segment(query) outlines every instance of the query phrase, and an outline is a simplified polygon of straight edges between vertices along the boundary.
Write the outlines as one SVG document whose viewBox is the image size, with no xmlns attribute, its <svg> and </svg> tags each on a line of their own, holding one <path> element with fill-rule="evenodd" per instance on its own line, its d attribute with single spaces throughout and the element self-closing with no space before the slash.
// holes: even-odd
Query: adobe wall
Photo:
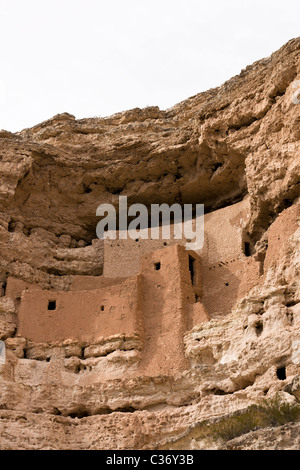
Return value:
<svg viewBox="0 0 300 470">
<path fill-rule="evenodd" d="M 240 298 L 244 296 L 258 283 L 261 276 L 261 264 L 253 257 L 245 255 L 245 242 L 248 242 L 244 228 L 250 216 L 250 200 L 247 196 L 243 201 L 205 215 L 205 236 L 203 249 L 199 252 L 202 264 L 203 290 L 202 301 L 208 313 L 210 318 L 227 315 L 232 309 Z"/>
<path fill-rule="evenodd" d="M 138 239 L 133 240 L 129 238 L 126 240 L 104 240 L 104 259 L 103 274 L 105 278 L 127 277 L 136 274 L 140 271 L 140 260 L 146 255 L 157 250 L 180 243 L 183 241 L 173 239 L 169 240 L 161 240 L 163 239 L 154 240 L 153 241 L 149 235 L 149 239 Z M 171 228 L 171 235 L 173 232 Z"/>
<path fill-rule="evenodd" d="M 257 282 L 260 276 L 260 264 L 251 257 L 246 257 L 243 251 L 243 228 L 249 215 L 249 201 L 247 197 L 242 202 L 205 215 L 205 236 L 203 249 L 199 252 L 201 260 L 201 268 L 197 271 L 202 273 L 202 278 L 198 285 L 203 290 L 197 294 L 201 302 L 189 302 L 188 315 L 186 330 L 190 329 L 190 325 L 204 320 L 208 314 L 210 318 L 228 314 L 239 298 L 246 294 Z M 114 296 L 114 292 L 120 291 L 125 279 L 129 274 L 147 271 L 145 263 L 148 256 L 152 253 L 167 253 L 171 256 L 179 256 L 172 247 L 180 246 L 186 241 L 176 240 L 130 240 L 105 241 L 105 258 L 104 271 L 107 276 L 70 276 L 69 292 L 75 292 L 73 297 L 68 293 L 56 293 L 62 297 L 66 294 L 66 299 L 74 299 L 78 306 L 81 302 L 80 298 L 89 295 L 80 291 L 94 290 L 96 296 L 95 307 L 89 306 L 91 312 L 96 312 L 101 297 Z M 31 285 L 13 278 L 9 278 L 7 284 L 7 296 L 14 299 L 18 310 L 21 294 L 23 290 L 41 289 L 36 285 Z M 173 270 L 168 279 L 171 283 L 177 271 L 181 269 L 183 277 L 186 269 L 182 269 L 175 262 Z M 164 286 L 166 302 L 169 294 L 168 282 Z M 80 326 L 82 335 L 88 335 L 88 329 Z M 113 316 L 109 316 L 107 322 L 111 325 Z M 119 305 L 120 299 L 114 299 L 115 304 Z M 107 330 L 103 334 L 115 334 Z M 57 333 L 53 333 L 52 338 L 57 337 Z M 188 252 L 183 248 L 182 253 Z M 101 318 L 106 318 L 104 313 Z M 65 333 L 61 332 L 61 338 Z"/>
<path fill-rule="evenodd" d="M 210 265 L 235 259 L 244 254 L 244 227 L 250 216 L 250 200 L 247 196 L 244 200 L 236 204 L 226 207 L 205 215 L 205 236 L 203 249 L 199 253 L 201 257 L 203 264 Z"/>
<path fill-rule="evenodd" d="M 226 315 L 240 298 L 256 285 L 262 276 L 261 263 L 243 253 L 243 228 L 248 215 L 247 200 L 231 207 L 206 215 L 206 240 L 200 255 L 187 249 L 176 241 L 168 247 L 161 240 L 156 242 L 164 245 L 161 249 L 138 256 L 144 248 L 149 250 L 151 245 L 137 246 L 136 257 L 140 264 L 139 273 L 129 278 L 96 276 L 70 276 L 69 291 L 45 291 L 39 287 L 14 278 L 7 278 L 6 296 L 15 300 L 18 312 L 17 334 L 35 343 L 74 341 L 93 346 L 104 339 L 122 335 L 132 337 L 138 335 L 139 341 L 138 350 L 142 347 L 140 361 L 134 373 L 153 376 L 173 374 L 188 368 L 183 341 L 184 334 L 195 326 L 214 317 Z M 300 204 L 282 212 L 268 230 L 269 244 L 265 260 L 265 271 L 275 263 L 288 238 L 298 228 L 300 213 Z M 49 301 L 55 302 L 55 310 L 49 309 Z"/>
<path fill-rule="evenodd" d="M 69 277 L 69 281 L 67 291 L 82 291 L 95 290 L 109 287 L 115 285 L 122 284 L 127 278 L 105 278 L 101 275 L 102 276 L 94 276 L 74 275 Z M 26 290 L 33 291 L 39 291 L 43 290 L 39 284 L 33 283 L 29 283 L 20 279 L 12 277 L 7 277 L 6 290 L 5 296 L 13 300 L 17 309 L 18 309 L 20 303 L 21 297 L 22 292 Z M 50 289 L 48 292 L 52 292 Z"/>
<path fill-rule="evenodd" d="M 286 248 L 286 243 L 289 238 L 298 228 L 300 213 L 300 204 L 296 204 L 281 213 L 270 227 L 268 231 L 268 247 L 264 262 L 260 262 L 254 257 L 247 257 L 242 253 L 232 259 L 228 259 L 224 262 L 211 264 L 203 264 L 202 268 L 203 276 L 203 302 L 211 318 L 212 317 L 222 316 L 229 313 L 239 299 L 244 297 L 251 289 L 262 281 L 264 274 L 273 266 L 275 267 L 279 259 L 282 259 L 283 252 Z"/>
<path fill-rule="evenodd" d="M 63 341 L 67 339 L 90 343 L 97 342 L 98 339 L 118 334 L 131 335 L 139 331 L 141 327 L 139 293 L 139 276 L 125 280 L 122 284 L 118 284 L 96 290 L 63 292 L 28 290 L 23 291 L 21 297 L 21 303 L 18 315 L 18 334 L 37 343 Z M 56 302 L 55 310 L 48 310 L 49 301 Z"/>
<path fill-rule="evenodd" d="M 73 276 L 70 286 L 70 291 L 47 291 L 13 278 L 8 279 L 8 293 L 15 301 L 19 298 L 17 334 L 36 344 L 43 343 L 51 344 L 69 342 L 81 343 L 87 345 L 96 344 L 107 338 L 123 335 L 130 338 L 137 335 L 140 341 L 138 348 L 142 347 L 141 360 L 136 373 L 148 375 L 173 374 L 188 367 L 184 351 L 183 337 L 187 330 L 200 323 L 209 319 L 201 300 L 203 293 L 200 257 L 195 253 L 188 251 L 179 244 L 145 255 L 141 261 L 140 274 L 124 280 Z M 54 310 L 49 309 L 49 302 L 55 302 Z M 88 286 L 90 290 L 81 290 Z"/>
<path fill-rule="evenodd" d="M 196 253 L 188 252 L 180 244 L 147 254 L 141 261 L 141 271 L 142 275 L 145 346 L 140 367 L 142 371 L 150 375 L 157 374 L 171 374 L 188 367 L 184 351 L 183 337 L 187 330 L 200 323 L 208 320 L 208 316 L 201 302 L 201 292 L 202 294 L 200 260 Z M 189 256 L 193 256 L 195 261 L 194 270 L 194 284 L 192 284 L 191 275 L 189 268 Z M 193 308 L 197 300 L 197 307 Z"/>
<path fill-rule="evenodd" d="M 250 200 L 247 196 L 243 201 L 205 215 L 204 220 L 204 229 L 205 233 L 203 249 L 196 252 L 201 257 L 202 273 L 202 281 L 203 293 L 202 300 L 210 318 L 228 314 L 239 298 L 246 294 L 258 281 L 260 277 L 260 263 L 253 258 L 245 256 L 245 243 L 247 239 L 244 232 L 244 228 L 250 216 Z M 174 237 L 170 240 L 151 240 L 151 237 L 147 240 L 140 239 L 134 240 L 105 240 L 104 247 L 104 276 L 108 278 L 130 275 L 139 272 L 140 259 L 146 255 L 168 246 L 185 245 L 186 239 L 176 241 Z M 191 311 L 196 311 L 198 307 L 192 307 Z M 171 236 L 173 233 L 173 227 L 171 227 Z"/>
<path fill-rule="evenodd" d="M 243 297 L 258 283 L 261 276 L 260 267 L 260 263 L 253 258 L 248 258 L 243 255 L 241 255 L 235 259 L 224 262 L 224 264 L 220 263 L 211 266 L 207 265 L 202 265 L 203 283 L 203 292 L 202 301 L 210 317 L 213 318 L 229 314 L 239 299 Z"/>
<path fill-rule="evenodd" d="M 244 200 L 236 204 L 213 212 L 204 216 L 204 230 L 205 232 L 203 249 L 196 252 L 201 255 L 203 264 L 211 265 L 214 263 L 235 259 L 243 253 L 243 228 L 248 219 L 250 212 L 250 203 L 247 196 Z M 105 278 L 125 277 L 130 276 L 139 272 L 140 258 L 147 254 L 167 246 L 172 246 L 176 244 L 185 245 L 187 241 L 185 238 L 178 240 L 174 240 L 174 230 L 173 225 L 170 226 L 171 240 L 166 240 L 162 239 L 156 240 L 147 239 L 107 240 L 104 241 L 104 268 L 103 273 Z"/>
<path fill-rule="evenodd" d="M 70 291 L 93 290 L 105 288 L 109 287 L 113 285 L 122 284 L 127 278 L 122 277 L 122 278 L 117 277 L 113 278 L 105 278 L 103 275 L 99 276 L 92 276 L 76 275 L 74 276 L 70 276 L 70 283 L 68 289 Z"/>
<path fill-rule="evenodd" d="M 285 210 L 281 213 L 270 227 L 268 233 L 268 249 L 266 255 L 264 266 L 265 266 L 265 271 L 271 267 L 276 265 L 281 258 L 282 260 L 283 251 L 285 250 L 287 241 L 295 232 L 299 227 L 300 211 L 300 203 L 298 203 L 289 208 Z"/>
<path fill-rule="evenodd" d="M 6 287 L 5 296 L 13 300 L 14 302 L 15 307 L 18 311 L 20 305 L 22 292 L 26 290 L 40 291 L 43 289 L 37 284 L 31 284 L 22 280 L 16 278 L 10 277 L 8 277 L 7 280 Z"/>
</svg>

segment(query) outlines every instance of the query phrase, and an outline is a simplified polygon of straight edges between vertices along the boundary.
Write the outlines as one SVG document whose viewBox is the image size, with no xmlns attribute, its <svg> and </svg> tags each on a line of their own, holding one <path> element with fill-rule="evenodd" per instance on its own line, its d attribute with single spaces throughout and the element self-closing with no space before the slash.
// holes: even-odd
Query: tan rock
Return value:
<svg viewBox="0 0 300 470">
<path fill-rule="evenodd" d="M 66 112 L 16 134 L 1 130 L 0 175 L 0 339 L 6 343 L 6 362 L 0 365 L 0 449 L 294 449 L 299 447 L 299 423 L 288 422 L 282 426 L 253 430 L 230 441 L 211 440 L 201 434 L 203 422 L 211 424 L 278 395 L 287 405 L 299 402 L 300 346 L 300 275 L 299 105 L 293 104 L 294 82 L 300 79 L 300 39 L 294 39 L 269 57 L 255 63 L 221 86 L 190 98 L 165 111 L 155 107 L 126 111 L 109 117 L 77 120 Z M 206 206 L 204 247 L 196 253 L 185 250 L 184 245 L 173 240 L 143 240 L 114 241 L 106 245 L 96 237 L 96 209 L 100 203 L 111 203 L 118 209 L 119 195 L 127 195 L 129 204 L 178 203 L 202 203 Z"/>
</svg>

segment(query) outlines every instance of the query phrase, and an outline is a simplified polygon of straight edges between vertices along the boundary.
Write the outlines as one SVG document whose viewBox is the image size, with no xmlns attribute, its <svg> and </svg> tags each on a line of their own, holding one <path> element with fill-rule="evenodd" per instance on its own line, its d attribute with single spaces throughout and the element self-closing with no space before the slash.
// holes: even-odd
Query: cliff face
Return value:
<svg viewBox="0 0 300 470">
<path fill-rule="evenodd" d="M 220 87 L 195 96 L 164 112 L 154 107 L 123 112 L 110 117 L 78 120 L 68 114 L 59 115 L 39 125 L 15 134 L 0 131 L 0 288 L 0 339 L 6 343 L 6 364 L 0 366 L 0 449 L 53 449 L 258 448 L 264 431 L 264 448 L 299 448 L 299 423 L 289 423 L 263 431 L 257 430 L 227 443 L 197 430 L 204 421 L 212 423 L 276 395 L 292 406 L 300 397 L 300 242 L 300 105 L 295 94 L 300 87 L 300 39 L 295 39 L 268 58 L 257 62 Z M 67 337 L 64 341 L 35 343 L 18 332 L 23 289 L 41 290 L 55 292 L 77 290 L 110 289 L 102 275 L 104 258 L 103 241 L 96 239 L 96 207 L 105 202 L 117 205 L 119 195 L 128 195 L 128 203 L 203 203 L 209 213 L 247 199 L 250 208 L 249 217 L 242 223 L 249 251 L 240 257 L 241 263 L 250 258 L 260 266 L 259 274 L 229 312 L 220 305 L 217 317 L 185 328 L 183 346 L 186 359 L 181 371 L 161 374 L 147 373 L 136 367 L 143 345 L 137 336 L 115 335 L 99 344 L 76 344 Z M 174 296 L 166 283 L 164 296 Z M 147 332 L 157 327 L 149 319 Z M 130 378 L 121 377 L 129 371 L 136 371 Z M 144 292 L 152 279 L 145 277 Z"/>
</svg>

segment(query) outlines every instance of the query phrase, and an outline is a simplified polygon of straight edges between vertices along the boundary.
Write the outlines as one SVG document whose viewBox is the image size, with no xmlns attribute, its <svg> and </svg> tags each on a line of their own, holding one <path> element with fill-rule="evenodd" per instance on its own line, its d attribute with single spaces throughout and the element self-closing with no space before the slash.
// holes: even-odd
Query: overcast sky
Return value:
<svg viewBox="0 0 300 470">
<path fill-rule="evenodd" d="M 246 66 L 274 52 L 292 38 L 300 36 L 300 0 L 292 0 L 83 0 L 0 0 L 0 37 L 1 43 L 0 72 L 0 129 L 15 131 L 32 126 L 59 113 L 66 112 L 74 114 L 76 118 L 104 116 L 135 107 L 157 105 L 164 110 L 197 93 L 219 85 L 239 72 Z"/>
</svg>

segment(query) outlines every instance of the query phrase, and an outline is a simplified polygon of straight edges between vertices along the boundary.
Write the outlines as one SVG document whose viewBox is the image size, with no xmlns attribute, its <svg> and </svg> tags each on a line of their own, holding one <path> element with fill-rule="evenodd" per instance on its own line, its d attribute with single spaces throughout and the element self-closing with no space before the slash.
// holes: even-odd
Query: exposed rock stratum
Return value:
<svg viewBox="0 0 300 470">
<path fill-rule="evenodd" d="M 199 431 L 241 414 L 265 400 L 277 400 L 296 408 L 300 398 L 300 132 L 300 39 L 294 39 L 269 57 L 255 63 L 221 86 L 190 98 L 165 111 L 155 107 L 125 111 L 110 117 L 77 120 L 68 113 L 60 114 L 45 122 L 17 133 L 0 132 L 0 340 L 5 343 L 6 357 L 0 368 L 0 449 L 300 449 L 299 421 L 256 427 L 231 439 L 219 438 Z M 141 240 L 104 242 L 96 237 L 96 208 L 103 203 L 111 203 L 118 209 L 119 196 L 128 196 L 128 204 L 205 204 L 205 242 L 202 250 L 191 253 L 175 240 Z"/>
</svg>

